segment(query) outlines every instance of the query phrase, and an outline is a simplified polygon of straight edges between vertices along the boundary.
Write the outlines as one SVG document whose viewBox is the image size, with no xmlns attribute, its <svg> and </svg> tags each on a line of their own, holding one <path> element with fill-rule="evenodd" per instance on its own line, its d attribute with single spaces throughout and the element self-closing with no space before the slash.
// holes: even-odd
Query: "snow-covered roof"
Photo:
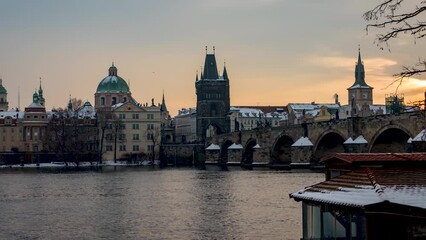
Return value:
<svg viewBox="0 0 426 240">
<path fill-rule="evenodd" d="M 212 143 L 213 144 L 211 144 L 204 150 L 211 151 L 216 150 L 220 150 L 220 146 Z"/>
<path fill-rule="evenodd" d="M 300 200 L 305 200 L 336 205 L 356 207 L 362 208 L 373 204 L 389 202 L 390 203 L 426 209 L 426 169 L 407 170 L 403 169 L 371 169 L 365 168 L 351 172 L 314 185 L 290 194 L 290 197 Z"/>
<path fill-rule="evenodd" d="M 361 135 L 359 135 L 354 141 L 353 139 L 353 143 L 356 144 L 366 144 L 368 143 L 366 139 Z"/>
<path fill-rule="evenodd" d="M 292 147 L 307 146 L 313 146 L 312 142 L 310 141 L 308 137 L 303 137 L 299 138 L 296 142 L 292 144 Z"/>
<path fill-rule="evenodd" d="M 4 112 L 0 112 L 0 119 L 7 118 L 5 117 L 16 118 L 22 118 L 24 114 L 24 112 L 8 111 Z"/>
<path fill-rule="evenodd" d="M 32 103 L 26 108 L 44 108 L 44 106 L 40 105 L 42 104 L 36 103 Z"/>
<path fill-rule="evenodd" d="M 259 144 L 257 144 L 252 148 L 255 149 L 260 149 L 261 148 Z"/>
<path fill-rule="evenodd" d="M 192 108 L 183 108 L 178 111 L 178 116 L 183 116 L 193 114 L 197 113 L 196 112 L 196 108 L 194 107 Z"/>
<path fill-rule="evenodd" d="M 349 137 L 343 144 L 353 144 L 354 142 L 355 141 L 351 138 L 353 137 Z"/>
<path fill-rule="evenodd" d="M 112 109 L 115 109 L 120 107 L 125 103 L 121 102 L 116 104 L 111 106 Z"/>
<path fill-rule="evenodd" d="M 407 143 L 412 143 L 413 138 L 412 140 L 411 136 L 407 141 Z"/>
<path fill-rule="evenodd" d="M 388 113 L 386 111 L 386 105 L 369 105 L 369 109 L 373 111 L 375 113 L 379 110 L 383 110 L 383 114 L 384 114 Z"/>
<path fill-rule="evenodd" d="M 424 128 L 421 132 L 412 139 L 413 142 L 421 142 L 426 141 L 426 131 Z"/>
<path fill-rule="evenodd" d="M 233 150 L 239 150 L 243 149 L 243 146 L 240 144 L 233 143 L 232 145 L 228 147 L 228 149 Z"/>
<path fill-rule="evenodd" d="M 361 89 L 359 88 L 364 89 L 372 89 L 372 87 L 358 84 L 356 84 L 347 89 Z"/>
<path fill-rule="evenodd" d="M 238 111 L 241 115 L 243 117 L 259 117 L 260 115 L 264 115 L 264 114 L 261 110 L 257 109 L 249 108 L 243 108 L 231 107 L 230 110 L 233 111 Z"/>
<path fill-rule="evenodd" d="M 318 110 L 323 106 L 327 107 L 328 108 L 336 109 L 340 107 L 339 104 L 328 104 L 330 103 L 325 104 L 315 103 L 311 104 L 301 103 L 291 103 L 287 105 L 289 106 L 288 107 L 294 110 L 313 110 L 318 109 Z"/>
</svg>

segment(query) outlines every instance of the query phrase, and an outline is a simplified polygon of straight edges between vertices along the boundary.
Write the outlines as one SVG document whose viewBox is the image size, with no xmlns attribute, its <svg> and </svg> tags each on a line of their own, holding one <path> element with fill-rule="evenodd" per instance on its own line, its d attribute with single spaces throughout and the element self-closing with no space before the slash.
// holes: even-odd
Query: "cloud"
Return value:
<svg viewBox="0 0 426 240">
<path fill-rule="evenodd" d="M 326 68 L 339 69 L 346 71 L 354 71 L 357 59 L 352 57 L 351 58 L 345 57 L 332 56 L 324 57 L 314 56 L 308 58 L 307 62 L 312 65 Z M 387 69 L 398 64 L 396 61 L 390 59 L 384 58 L 367 58 L 363 59 L 365 70 L 367 75 L 382 76 L 391 76 L 391 74 L 387 72 Z"/>
</svg>

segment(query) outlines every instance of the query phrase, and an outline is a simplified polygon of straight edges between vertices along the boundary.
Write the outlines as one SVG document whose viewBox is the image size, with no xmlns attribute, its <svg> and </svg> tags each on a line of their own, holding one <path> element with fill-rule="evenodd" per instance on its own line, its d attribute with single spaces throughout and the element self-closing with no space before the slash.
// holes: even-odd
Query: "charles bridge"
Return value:
<svg viewBox="0 0 426 240">
<path fill-rule="evenodd" d="M 249 165 L 275 165 L 286 164 L 292 166 L 315 165 L 322 157 L 332 153 L 345 152 L 359 153 L 364 152 L 400 152 L 423 151 L 422 142 L 409 143 L 409 139 L 419 134 L 425 127 L 425 111 L 417 111 L 391 115 L 379 115 L 367 117 L 354 117 L 340 120 L 306 123 L 299 125 L 290 125 L 282 127 L 257 128 L 257 129 L 213 136 L 206 141 L 205 161 L 209 163 L 221 163 Z"/>
</svg>

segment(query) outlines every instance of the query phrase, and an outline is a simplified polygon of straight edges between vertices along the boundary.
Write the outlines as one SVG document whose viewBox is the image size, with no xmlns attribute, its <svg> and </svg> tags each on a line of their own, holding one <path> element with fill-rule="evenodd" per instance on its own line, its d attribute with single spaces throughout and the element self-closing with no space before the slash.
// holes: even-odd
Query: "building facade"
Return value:
<svg viewBox="0 0 426 240">
<path fill-rule="evenodd" d="M 116 116 L 108 122 L 108 126 L 105 133 L 105 140 L 103 152 L 104 152 L 103 157 L 106 160 L 136 158 L 138 154 L 142 154 L 157 159 L 159 152 L 159 146 L 161 142 L 161 114 L 160 107 L 155 105 L 147 106 L 143 106 L 130 102 L 114 105 L 111 112 Z"/>
</svg>

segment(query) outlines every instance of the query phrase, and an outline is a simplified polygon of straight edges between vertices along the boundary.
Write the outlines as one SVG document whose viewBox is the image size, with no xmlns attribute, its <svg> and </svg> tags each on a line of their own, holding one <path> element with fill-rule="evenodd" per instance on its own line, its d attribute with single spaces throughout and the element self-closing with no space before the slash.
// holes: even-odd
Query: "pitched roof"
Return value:
<svg viewBox="0 0 426 240">
<path fill-rule="evenodd" d="M 426 152 L 421 152 L 417 153 L 337 153 L 329 155 L 321 159 L 321 162 L 326 162 L 333 159 L 341 160 L 349 163 L 358 162 L 363 162 L 386 161 L 384 162 L 393 161 L 426 161 Z"/>
<path fill-rule="evenodd" d="M 370 205 L 389 202 L 390 203 L 426 209 L 426 169 L 386 169 L 371 169 L 367 168 L 357 170 L 308 187 L 297 192 L 291 193 L 289 197 L 299 200 L 305 200 L 336 205 L 355 207 L 363 208 Z"/>
<path fill-rule="evenodd" d="M 350 87 L 347 89 L 365 88 L 371 89 L 373 88 L 366 84 L 365 79 L 365 74 L 364 65 L 361 59 L 360 51 L 359 49 L 358 60 L 358 61 L 355 68 L 355 80 L 354 84 Z"/>
<path fill-rule="evenodd" d="M 217 79 L 219 78 L 218 73 L 216 61 L 215 56 L 214 54 L 206 54 L 205 62 L 204 67 L 204 72 L 202 76 L 202 79 Z"/>
</svg>

